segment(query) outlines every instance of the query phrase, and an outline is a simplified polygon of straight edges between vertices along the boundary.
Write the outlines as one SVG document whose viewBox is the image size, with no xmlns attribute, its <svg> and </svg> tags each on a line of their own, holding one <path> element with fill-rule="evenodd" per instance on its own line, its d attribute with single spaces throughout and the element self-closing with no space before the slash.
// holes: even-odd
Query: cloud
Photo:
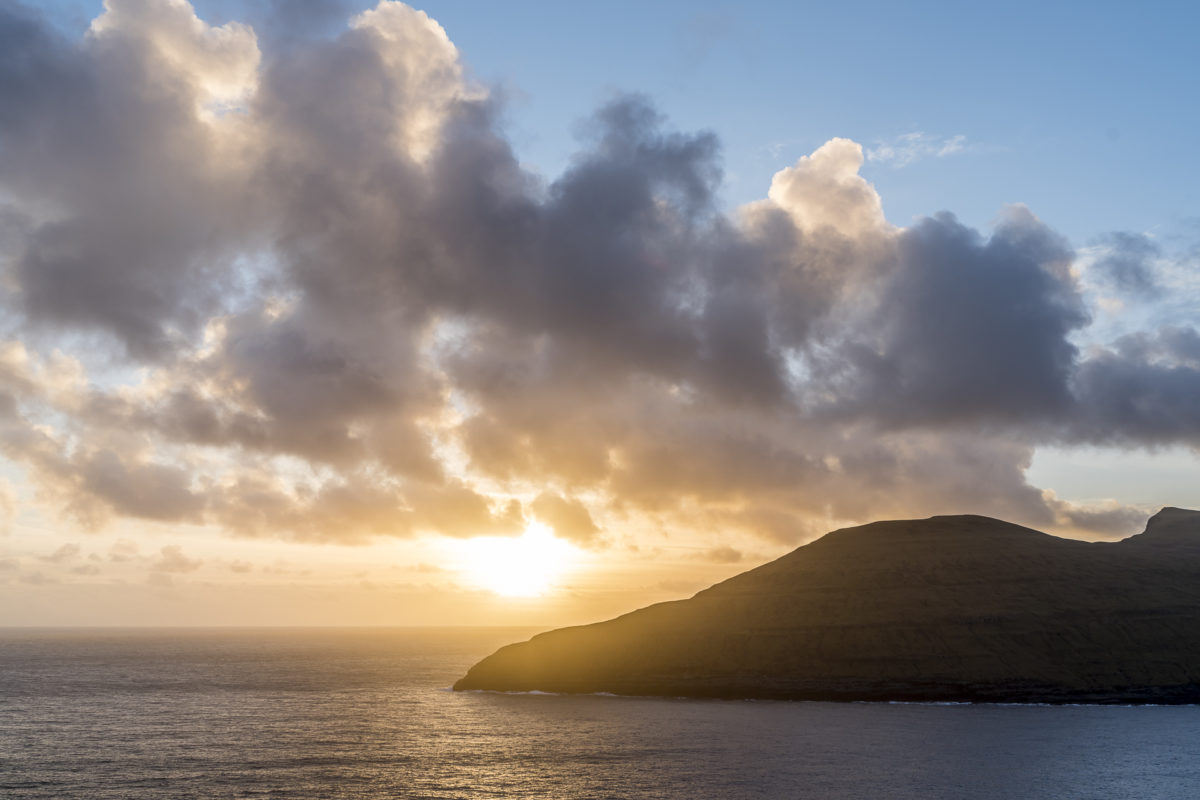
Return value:
<svg viewBox="0 0 1200 800">
<path fill-rule="evenodd" d="M 214 118 L 205 110 L 251 92 L 259 58 L 252 32 L 234 24 L 215 29 L 197 19 L 188 4 L 155 0 L 122 0 L 110 3 L 81 43 L 66 42 L 48 24 L 20 6 L 7 5 L 0 13 L 0 105 L 7 110 L 0 118 L 0 167 L 6 193 L 15 195 L 24 214 L 20 238 L 26 245 L 13 264 L 11 277 L 21 288 L 14 298 L 32 327 L 106 332 L 138 358 L 162 358 L 219 306 L 238 248 L 247 243 L 251 216 L 242 200 L 246 178 L 237 113 Z"/>
<path fill-rule="evenodd" d="M 740 551 L 727 545 L 722 545 L 707 550 L 697 554 L 697 559 L 705 561 L 723 564 L 739 563 L 745 558 L 744 554 Z"/>
<path fill-rule="evenodd" d="M 927 158 L 938 158 L 961 153 L 969 148 L 966 136 L 961 134 L 948 137 L 941 137 L 918 131 L 901 135 L 888 142 L 878 142 L 875 147 L 866 148 L 866 156 L 869 161 L 879 162 L 895 168 L 901 168 Z"/>
<path fill-rule="evenodd" d="M 1077 350 L 1070 337 L 1090 320 L 1068 268 L 1073 256 L 1065 241 L 1022 207 L 1011 208 L 987 240 L 946 214 L 921 221 L 897 235 L 896 264 L 881 282 L 878 302 L 820 368 L 835 384 L 830 414 L 868 415 L 885 423 L 937 425 L 1051 419 L 1066 412 L 1073 405 L 1068 383 L 1076 364 Z"/>
<path fill-rule="evenodd" d="M 81 547 L 75 543 L 69 543 L 63 545 L 50 554 L 45 556 L 41 556 L 40 560 L 50 563 L 59 564 L 65 563 L 76 559 L 81 554 Z"/>
<path fill-rule="evenodd" d="M 17 511 L 18 495 L 11 482 L 6 478 L 0 478 L 0 536 L 10 531 L 12 521 Z"/>
<path fill-rule="evenodd" d="M 1071 246 L 1029 210 L 1016 205 L 983 233 L 942 212 L 902 229 L 887 223 L 878 191 L 859 173 L 865 158 L 897 165 L 966 148 L 965 140 L 915 134 L 873 149 L 836 137 L 776 174 L 762 199 L 727 214 L 720 206 L 720 142 L 712 132 L 677 132 L 645 96 L 617 96 L 579 124 L 579 149 L 561 175 L 544 178 L 524 170 L 503 129 L 503 102 L 475 84 L 447 33 L 423 12 L 386 0 L 330 31 L 330 3 L 306 3 L 312 24 L 264 8 L 255 25 L 209 25 L 181 0 L 119 0 L 78 40 L 66 40 L 34 12 L 10 5 L 0 10 L 0 195 L 8 342 L 0 348 L 0 454 L 25 470 L 39 499 L 87 527 L 127 519 L 215 526 L 236 535 L 354 544 L 375 537 L 516 535 L 536 517 L 584 547 L 620 540 L 623 530 L 687 531 L 795 544 L 822 531 L 821 522 L 974 510 L 1036 524 L 1116 529 L 1131 509 L 1067 506 L 1024 479 L 1038 445 L 1095 442 L 1135 447 L 1198 442 L 1196 331 L 1189 321 L 1083 347 L 1092 325 Z M 1142 292 L 1154 254 L 1142 240 L 1113 235 L 1095 269 L 1119 296 Z M 200 564 L 172 545 L 155 557 L 158 573 Z M 114 562 L 139 558 L 131 542 L 109 551 Z"/>
<path fill-rule="evenodd" d="M 188 77 L 203 109 L 211 104 L 233 104 L 244 100 L 253 89 L 260 56 L 254 30 L 245 24 L 234 21 L 218 27 L 210 26 L 198 18 L 191 6 L 185 2 L 162 2 L 158 0 L 106 0 L 103 13 L 93 21 L 88 34 L 96 41 L 106 42 L 109 37 L 121 42 L 136 42 L 158 66 Z"/>
<path fill-rule="evenodd" d="M 151 564 L 151 570 L 155 572 L 170 573 L 183 573 L 195 571 L 203 564 L 202 560 L 189 558 L 184 554 L 180 545 L 168 545 L 161 548 L 159 558 Z"/>
<path fill-rule="evenodd" d="M 202 507 L 202 500 L 187 487 L 191 477 L 185 469 L 162 464 L 126 462 L 110 451 L 101 451 L 88 458 L 80 465 L 83 491 L 104 502 L 119 516 L 166 521 L 186 521 L 196 519 Z"/>
<path fill-rule="evenodd" d="M 812 232 L 830 228 L 852 238 L 868 234 L 886 226 L 880 198 L 874 188 L 857 173 L 864 161 L 862 145 L 847 139 L 833 138 L 808 156 L 802 156 L 794 166 L 778 171 L 773 178 L 768 197 L 791 216 L 799 229 Z"/>
<path fill-rule="evenodd" d="M 1194 447 L 1200 444 L 1200 410 L 1195 402 L 1200 386 L 1200 332 L 1190 327 L 1166 327 L 1154 333 L 1131 334 L 1119 339 L 1109 347 L 1097 349 L 1079 368 L 1073 376 L 1074 393 L 1081 399 L 1067 428 L 1070 439 L 1094 443 L 1120 445 L 1184 443 Z"/>
<path fill-rule="evenodd" d="M 575 498 L 565 498 L 560 495 L 548 492 L 542 492 L 531 505 L 532 512 L 542 522 L 552 528 L 558 537 L 585 547 L 595 547 L 601 545 L 600 530 L 593 520 L 587 508 Z"/>
<path fill-rule="evenodd" d="M 1146 519 L 1155 509 L 1148 510 L 1123 506 L 1114 500 L 1091 506 L 1082 506 L 1061 501 L 1048 490 L 1047 501 L 1055 510 L 1061 524 L 1095 534 L 1100 534 L 1108 538 L 1124 538 L 1141 532 L 1145 527 Z"/>
<path fill-rule="evenodd" d="M 1138 299 L 1157 296 L 1161 290 L 1156 278 L 1155 262 L 1163 256 L 1162 248 L 1152 239 L 1144 234 L 1117 231 L 1099 238 L 1092 244 L 1100 250 L 1088 271 L 1093 271 L 1118 291 Z"/>
<path fill-rule="evenodd" d="M 139 549 L 136 543 L 127 539 L 120 539 L 110 547 L 108 555 L 109 560 L 113 562 L 120 563 L 128 562 L 137 558 L 139 554 Z"/>
</svg>

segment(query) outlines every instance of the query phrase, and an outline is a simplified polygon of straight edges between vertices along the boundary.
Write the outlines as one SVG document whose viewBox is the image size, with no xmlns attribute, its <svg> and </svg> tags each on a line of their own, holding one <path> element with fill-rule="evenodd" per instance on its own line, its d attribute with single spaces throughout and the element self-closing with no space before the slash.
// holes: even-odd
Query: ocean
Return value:
<svg viewBox="0 0 1200 800">
<path fill-rule="evenodd" d="M 1193 800 L 1200 796 L 1200 707 L 1026 706 L 797 703 L 451 692 L 448 687 L 473 663 L 502 644 L 528 638 L 530 629 L 401 629 L 43 630 L 0 630 L 0 796 L 6 800 L 84 798 L 361 798 L 664 798 L 813 798 L 976 799 L 1053 798 Z"/>
</svg>

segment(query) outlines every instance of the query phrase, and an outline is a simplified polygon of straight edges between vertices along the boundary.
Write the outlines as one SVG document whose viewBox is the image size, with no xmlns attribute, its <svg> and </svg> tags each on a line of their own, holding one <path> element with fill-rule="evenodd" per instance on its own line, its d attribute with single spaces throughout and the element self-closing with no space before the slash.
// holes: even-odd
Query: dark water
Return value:
<svg viewBox="0 0 1200 800">
<path fill-rule="evenodd" d="M 529 631 L 445 630 L 362 631 L 0 631 L 0 797 L 6 798 L 660 798 L 1187 798 L 1200 798 L 1200 709 L 1196 707 L 1093 707 L 953 706 L 736 702 L 456 693 L 444 689 L 476 659 Z"/>
</svg>

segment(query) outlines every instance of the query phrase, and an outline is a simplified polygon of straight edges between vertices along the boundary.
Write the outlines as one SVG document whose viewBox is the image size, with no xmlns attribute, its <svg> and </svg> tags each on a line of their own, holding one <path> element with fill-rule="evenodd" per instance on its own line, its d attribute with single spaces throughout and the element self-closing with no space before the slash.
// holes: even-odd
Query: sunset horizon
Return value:
<svg viewBox="0 0 1200 800">
<path fill-rule="evenodd" d="M 0 0 L 0 797 L 11 800 L 652 798 L 656 800 L 1195 800 L 1200 791 L 1200 108 L 1200 4 L 924 0 L 552 3 L 530 0 Z"/>
<path fill-rule="evenodd" d="M 890 32 L 946 43 L 978 18 L 940 18 L 927 30 L 882 3 L 855 28 L 862 63 L 816 73 L 837 51 L 816 39 L 789 55 L 780 39 L 797 12 L 754 3 L 741 13 L 659 6 L 632 24 L 586 11 L 369 4 L 61 0 L 5 7 L 0 162 L 5 320 L 0 342 L 0 387 L 4 390 L 0 626 L 557 625 L 586 623 L 691 594 L 841 528 L 878 520 L 979 513 L 1070 538 L 1113 541 L 1136 534 L 1161 506 L 1200 507 L 1197 195 L 1179 178 L 1193 163 L 1186 113 L 1147 104 L 1186 78 L 1166 70 L 1172 51 L 1094 67 L 1112 79 L 1112 110 L 1082 109 L 1075 129 L 1047 112 L 1056 90 L 1093 91 L 1042 50 L 1011 67 L 1015 76 L 1043 68 L 1047 85 L 1026 84 L 1024 107 L 989 66 L 1014 41 L 1049 42 L 1075 21 L 1049 13 L 1038 32 L 1005 21 L 936 92 L 922 81 L 932 56 L 910 52 L 911 82 L 886 69 Z M 1111 197 L 1102 205 L 1085 177 L 1104 166 Z M 591 60 L 624 35 L 620 63 Z M 1126 89 L 1142 73 L 1167 76 L 1151 90 Z M 810 23 L 836 29 L 844 12 L 821 10 Z M 1100 42 L 1121 39 L 1115 16 L 1094 33 Z M 980 86 L 998 97 L 1012 119 L 999 120 Z"/>
</svg>

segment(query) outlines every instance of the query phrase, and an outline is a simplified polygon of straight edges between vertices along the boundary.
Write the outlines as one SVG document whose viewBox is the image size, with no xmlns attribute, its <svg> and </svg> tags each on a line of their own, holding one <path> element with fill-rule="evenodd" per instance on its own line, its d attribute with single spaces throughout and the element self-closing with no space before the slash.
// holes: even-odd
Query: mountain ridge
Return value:
<svg viewBox="0 0 1200 800">
<path fill-rule="evenodd" d="M 687 599 L 655 604 L 607 621 L 551 631 L 504 648 L 473 666 L 454 689 L 531 690 L 649 695 L 844 700 L 975 700 L 1009 702 L 1200 702 L 1200 532 L 1200 512 L 1169 507 L 1152 516 L 1143 532 L 1118 542 L 1085 542 L 1057 537 L 1016 524 L 977 515 L 943 515 L 921 520 L 882 521 L 836 530 L 773 561 L 727 579 Z"/>
</svg>

